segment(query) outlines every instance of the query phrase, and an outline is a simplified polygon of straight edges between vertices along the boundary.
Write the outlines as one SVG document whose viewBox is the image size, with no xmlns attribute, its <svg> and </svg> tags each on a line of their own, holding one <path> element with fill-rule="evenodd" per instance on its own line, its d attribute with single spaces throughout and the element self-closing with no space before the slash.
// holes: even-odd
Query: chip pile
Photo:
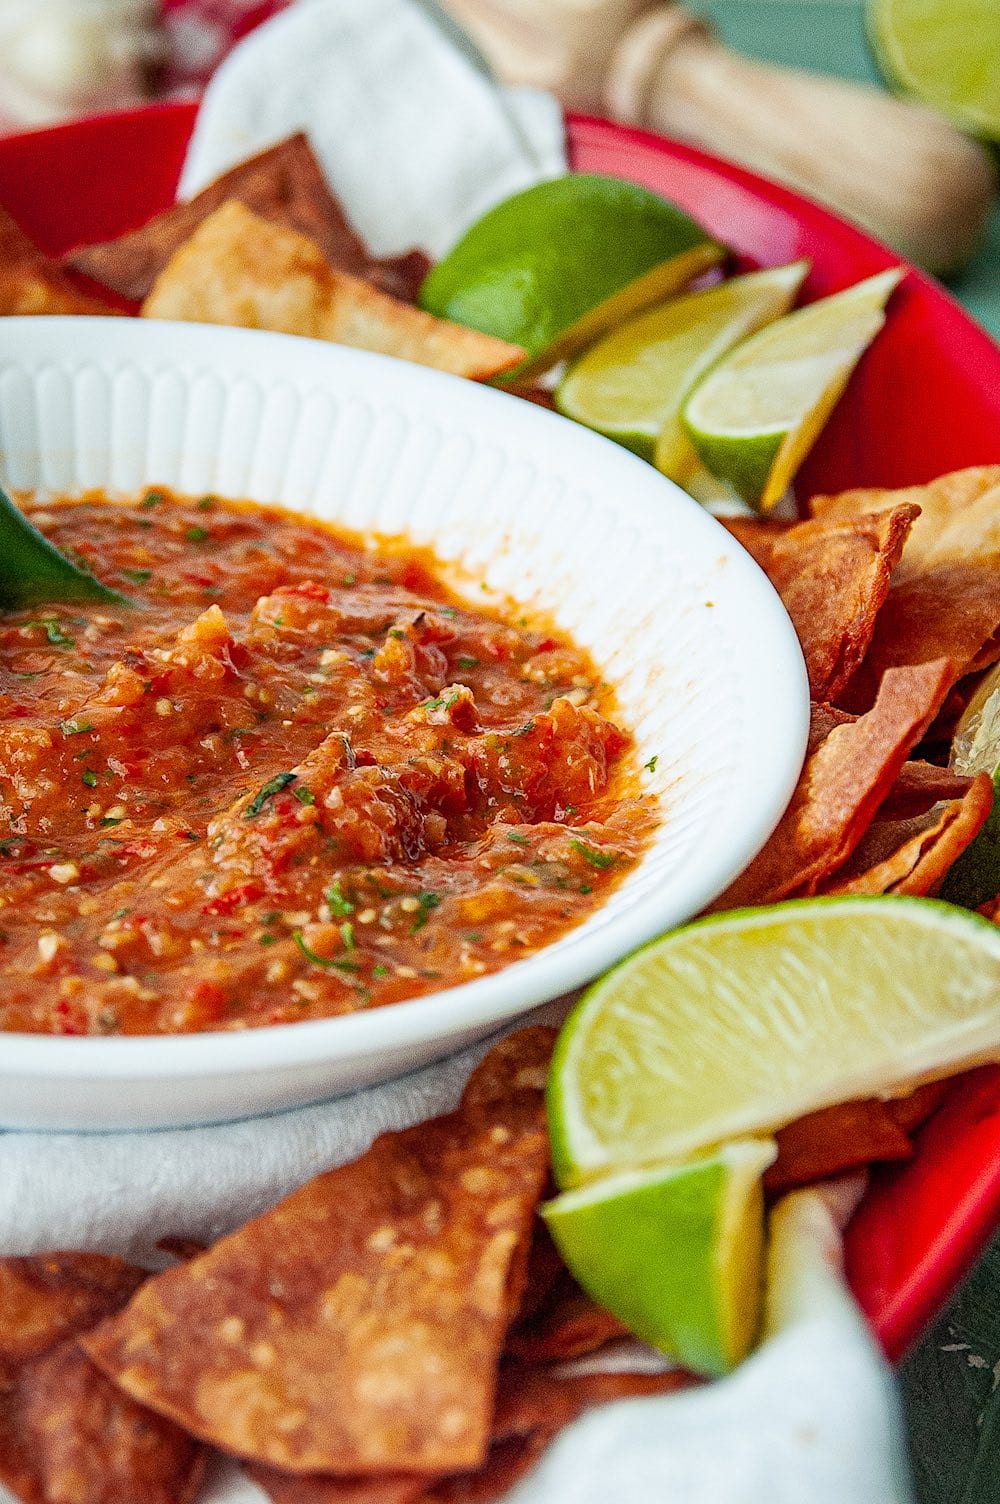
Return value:
<svg viewBox="0 0 1000 1504">
<path fill-rule="evenodd" d="M 961 777 L 946 766 L 955 723 L 976 688 L 977 676 L 1000 658 L 1000 467 L 975 467 L 904 491 L 860 490 L 812 499 L 807 520 L 791 523 L 736 518 L 726 524 L 767 573 L 789 611 L 803 647 L 813 700 L 809 752 L 792 801 L 766 846 L 714 906 L 719 909 L 814 895 L 937 894 L 951 866 L 977 836 L 991 812 L 993 793 L 991 776 Z"/>
<path fill-rule="evenodd" d="M 586 1407 L 614 1399 L 667 1392 L 691 1381 L 675 1372 L 562 1373 L 560 1361 L 593 1352 L 623 1330 L 573 1287 L 535 1213 L 550 1180 L 543 1093 L 555 1032 L 529 1027 L 498 1044 L 473 1074 L 456 1112 L 379 1138 L 359 1161 L 319 1175 L 264 1215 L 156 1277 L 101 1255 L 69 1254 L 0 1261 L 0 1480 L 29 1504 L 185 1504 L 196 1497 L 210 1447 L 237 1458 L 276 1504 L 333 1501 L 373 1504 L 494 1499 L 534 1462 L 555 1434 Z"/>
</svg>

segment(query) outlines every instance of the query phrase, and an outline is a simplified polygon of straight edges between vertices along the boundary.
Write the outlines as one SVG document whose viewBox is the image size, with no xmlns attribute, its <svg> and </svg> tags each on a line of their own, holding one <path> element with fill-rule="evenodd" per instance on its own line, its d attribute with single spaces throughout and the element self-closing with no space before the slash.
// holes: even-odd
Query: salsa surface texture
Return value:
<svg viewBox="0 0 1000 1504">
<path fill-rule="evenodd" d="M 384 541 L 377 546 L 288 512 L 205 497 L 186 501 L 158 489 L 127 505 L 95 497 L 25 509 L 46 535 L 135 602 L 136 609 L 63 605 L 0 615 L 0 1030 L 64 1034 L 161 1034 L 270 1025 L 349 1013 L 473 980 L 536 950 L 588 916 L 638 859 L 658 818 L 640 794 L 629 738 L 607 718 L 611 695 L 586 655 L 544 624 L 459 600 L 437 579 L 430 555 Z"/>
</svg>

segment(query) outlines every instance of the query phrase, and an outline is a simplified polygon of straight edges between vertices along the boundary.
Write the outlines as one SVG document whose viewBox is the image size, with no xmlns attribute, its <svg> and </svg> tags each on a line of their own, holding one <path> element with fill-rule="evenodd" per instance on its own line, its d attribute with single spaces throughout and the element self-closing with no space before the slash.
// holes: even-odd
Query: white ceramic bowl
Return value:
<svg viewBox="0 0 1000 1504">
<path fill-rule="evenodd" d="M 0 1034 L 0 1125 L 88 1129 L 176 1125 L 233 1118 L 305 1103 L 409 1070 L 592 978 L 639 945 L 697 912 L 739 872 L 769 835 L 795 785 L 807 733 L 808 692 L 801 654 L 788 618 L 764 575 L 726 532 L 682 492 L 624 449 L 520 399 L 411 365 L 317 342 L 252 331 L 125 319 L 4 319 L 0 352 L 0 478 L 9 487 L 70 494 L 94 487 L 128 495 L 149 484 L 280 504 L 360 529 L 408 536 L 498 591 L 547 610 L 594 658 L 618 692 L 623 720 L 636 736 L 641 761 L 658 758 L 648 786 L 662 802 L 663 825 L 643 860 L 599 912 L 560 940 L 501 972 L 421 999 L 349 1017 L 248 1031 L 161 1038 L 78 1038 Z"/>
</svg>

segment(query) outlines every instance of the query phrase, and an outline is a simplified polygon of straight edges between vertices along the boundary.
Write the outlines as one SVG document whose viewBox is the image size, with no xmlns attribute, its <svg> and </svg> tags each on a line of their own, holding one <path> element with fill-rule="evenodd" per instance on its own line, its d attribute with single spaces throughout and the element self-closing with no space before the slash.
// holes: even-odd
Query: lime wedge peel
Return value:
<svg viewBox="0 0 1000 1504">
<path fill-rule="evenodd" d="M 671 295 L 725 258 L 726 250 L 677 207 L 641 186 L 601 175 L 571 174 L 543 182 L 500 203 L 474 224 L 427 276 L 419 295 L 420 305 L 431 313 L 510 340 L 528 351 L 526 363 L 503 377 L 505 383 L 530 379 L 597 339 L 608 327 Z"/>
<path fill-rule="evenodd" d="M 892 87 L 936 109 L 969 132 L 1000 142 L 1000 21 L 995 0 L 867 0 L 866 18 L 869 41 L 880 71 Z"/>
<path fill-rule="evenodd" d="M 809 269 L 809 262 L 799 261 L 790 265 L 747 274 L 674 299 L 615 328 L 587 351 L 565 376 L 556 393 L 559 410 L 637 452 L 679 483 L 696 460 L 677 420 L 681 404 L 696 382 L 738 342 L 789 310 Z"/>
<path fill-rule="evenodd" d="M 547 1093 L 555 1175 L 560 1188 L 573 1188 L 615 1171 L 688 1158 L 722 1142 L 769 1132 L 812 1111 L 847 1100 L 898 1094 L 917 1085 L 1000 1057 L 1000 929 L 961 908 L 925 899 L 883 897 L 803 900 L 711 917 L 668 935 L 634 954 L 590 988 L 566 1022 L 557 1045 Z"/>
<path fill-rule="evenodd" d="M 780 501 L 841 395 L 861 355 L 885 323 L 885 304 L 905 272 L 895 267 L 780 318 L 736 347 L 696 386 L 682 408 L 682 425 L 706 468 L 733 486 L 746 500 L 766 513 Z"/>
<path fill-rule="evenodd" d="M 762 1175 L 778 1153 L 773 1139 L 729 1143 L 711 1156 L 682 1165 L 618 1174 L 582 1190 L 566 1192 L 542 1208 L 542 1214 L 564 1260 L 582 1287 L 640 1338 L 696 1373 L 719 1375 L 728 1372 L 747 1354 L 757 1335 L 762 1297 L 765 1232 Z"/>
</svg>

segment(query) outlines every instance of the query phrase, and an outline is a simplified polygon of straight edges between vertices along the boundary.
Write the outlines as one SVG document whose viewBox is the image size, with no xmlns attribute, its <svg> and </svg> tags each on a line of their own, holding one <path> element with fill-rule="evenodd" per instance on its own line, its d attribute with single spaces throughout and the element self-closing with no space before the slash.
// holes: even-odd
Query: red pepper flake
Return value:
<svg viewBox="0 0 1000 1504">
<path fill-rule="evenodd" d="M 260 884 L 251 881 L 231 890 L 203 906 L 202 914 L 213 916 L 228 916 L 238 909 L 258 900 L 263 896 L 263 890 Z"/>
</svg>

